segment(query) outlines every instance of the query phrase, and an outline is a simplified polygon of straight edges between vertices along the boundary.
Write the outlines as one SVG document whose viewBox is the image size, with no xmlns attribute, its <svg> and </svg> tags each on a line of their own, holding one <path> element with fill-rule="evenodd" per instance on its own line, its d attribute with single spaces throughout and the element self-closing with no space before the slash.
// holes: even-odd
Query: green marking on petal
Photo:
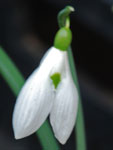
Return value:
<svg viewBox="0 0 113 150">
<path fill-rule="evenodd" d="M 59 73 L 55 73 L 49 77 L 52 79 L 55 89 L 56 89 L 61 80 L 61 74 Z"/>
</svg>

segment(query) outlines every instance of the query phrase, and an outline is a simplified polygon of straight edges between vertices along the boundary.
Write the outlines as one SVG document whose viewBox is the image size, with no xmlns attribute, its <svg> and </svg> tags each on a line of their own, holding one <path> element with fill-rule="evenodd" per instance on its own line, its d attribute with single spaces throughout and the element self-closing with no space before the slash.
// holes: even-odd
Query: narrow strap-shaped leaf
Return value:
<svg viewBox="0 0 113 150">
<path fill-rule="evenodd" d="M 75 66 L 72 52 L 71 47 L 69 47 L 68 51 L 68 55 L 70 66 L 71 71 L 74 82 L 77 87 L 77 88 L 79 92 L 79 98 L 78 111 L 76 125 L 75 132 L 76 130 L 75 134 L 76 132 L 76 139 L 77 143 L 76 141 L 77 150 L 86 150 L 86 144 L 85 131 L 84 122 L 83 113 L 81 101 L 79 86 L 77 77 L 76 70 Z"/>
</svg>

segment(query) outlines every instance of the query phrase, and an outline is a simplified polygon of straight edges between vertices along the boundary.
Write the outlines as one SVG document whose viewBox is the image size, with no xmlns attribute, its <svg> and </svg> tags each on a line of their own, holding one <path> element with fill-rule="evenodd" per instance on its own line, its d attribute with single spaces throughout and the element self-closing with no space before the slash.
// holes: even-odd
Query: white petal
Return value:
<svg viewBox="0 0 113 150">
<path fill-rule="evenodd" d="M 41 64 L 41 68 L 48 68 L 45 70 L 50 70 L 50 75 L 55 74 L 53 73 L 59 72 L 60 73 L 64 71 L 65 66 L 64 65 L 64 61 L 66 53 L 65 51 L 61 51 L 61 50 L 54 48 L 56 47 L 51 47 L 53 48 L 50 48 L 50 50 L 48 50 L 42 59 Z"/>
<path fill-rule="evenodd" d="M 54 48 L 56 47 L 51 47 L 46 53 L 42 59 L 41 62 L 40 68 L 42 68 L 45 72 L 45 70 L 49 70 L 49 73 L 51 70 L 51 74 L 55 72 L 60 72 L 58 71 L 62 70 L 62 67 L 64 60 L 65 57 L 64 57 L 66 54 L 66 52 L 60 51 L 61 50 Z M 44 66 L 44 70 L 43 68 Z"/>
<path fill-rule="evenodd" d="M 15 138 L 18 139 L 25 137 L 35 132 L 40 127 L 47 117 L 52 107 L 54 99 L 54 95 L 52 82 L 50 78 L 50 72 L 58 60 L 60 55 L 59 50 L 56 49 L 52 47 L 47 53 L 38 69 L 35 70 L 28 79 L 22 89 L 17 99 L 13 115 L 13 127 L 15 135 Z M 57 60 L 56 58 L 57 56 Z"/>
<path fill-rule="evenodd" d="M 23 94 L 25 92 L 26 92 L 26 94 L 23 98 L 23 96 L 22 97 L 20 92 L 20 94 L 17 100 L 17 101 L 14 112 L 13 117 L 13 126 L 15 134 L 15 138 L 17 139 L 25 137 L 33 133 L 40 127 L 47 117 L 51 109 L 53 103 L 54 95 L 54 94 L 51 87 L 50 82 L 51 82 L 49 78 L 43 82 L 41 79 L 41 82 L 39 77 L 37 82 L 36 80 L 33 85 L 32 83 L 28 90 L 29 91 L 24 91 L 24 87 L 22 93 L 22 96 Z"/>
<path fill-rule="evenodd" d="M 64 77 L 63 75 L 63 78 L 56 91 L 57 92 L 56 95 L 55 101 L 50 114 L 50 120 L 52 127 L 54 131 L 55 136 L 59 141 L 60 143 L 65 144 L 71 133 L 73 129 L 75 122 L 77 113 L 78 99 L 78 93 L 76 88 L 73 82 L 70 72 L 67 60 L 67 55 L 66 57 L 65 63 L 66 67 L 66 72 Z"/>
</svg>

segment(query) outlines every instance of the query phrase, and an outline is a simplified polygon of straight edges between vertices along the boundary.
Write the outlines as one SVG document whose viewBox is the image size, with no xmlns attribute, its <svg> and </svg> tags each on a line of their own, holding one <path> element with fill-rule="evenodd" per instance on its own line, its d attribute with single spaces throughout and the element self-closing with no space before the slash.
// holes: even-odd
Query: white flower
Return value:
<svg viewBox="0 0 113 150">
<path fill-rule="evenodd" d="M 73 82 L 69 66 L 67 52 L 65 51 L 60 51 L 60 50 L 53 47 L 51 47 L 47 52 L 43 58 L 41 62 L 39 67 L 33 72 L 27 80 L 22 89 L 17 99 L 13 115 L 13 127 L 16 140 L 17 139 L 23 138 L 35 132 L 44 122 L 50 113 L 50 122 L 52 126 L 55 136 L 59 141 L 60 143 L 65 144 L 71 133 L 73 129 L 75 122 L 77 113 L 78 97 L 78 93 L 76 88 Z M 56 73 L 57 73 L 61 76 L 61 80 L 57 87 L 56 89 L 51 78 L 51 76 Z"/>
</svg>

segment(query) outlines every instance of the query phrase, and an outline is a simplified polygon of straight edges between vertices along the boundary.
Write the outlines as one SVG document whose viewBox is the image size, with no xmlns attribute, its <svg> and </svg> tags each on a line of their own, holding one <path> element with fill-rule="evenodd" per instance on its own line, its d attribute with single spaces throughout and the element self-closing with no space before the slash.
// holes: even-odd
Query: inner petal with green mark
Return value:
<svg viewBox="0 0 113 150">
<path fill-rule="evenodd" d="M 55 89 L 57 88 L 59 83 L 60 83 L 61 79 L 61 74 L 59 73 L 55 73 L 49 77 L 52 79 Z"/>
</svg>

